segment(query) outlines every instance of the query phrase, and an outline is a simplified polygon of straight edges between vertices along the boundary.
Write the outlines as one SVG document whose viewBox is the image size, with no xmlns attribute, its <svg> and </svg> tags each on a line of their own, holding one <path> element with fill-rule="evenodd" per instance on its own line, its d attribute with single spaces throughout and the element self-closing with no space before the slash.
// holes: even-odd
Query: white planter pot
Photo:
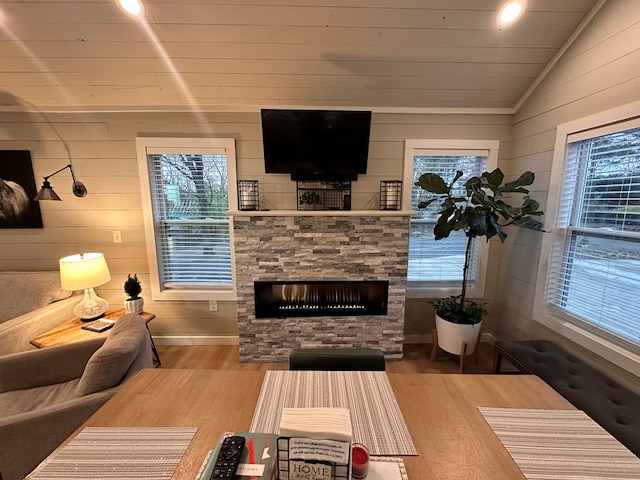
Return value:
<svg viewBox="0 0 640 480">
<path fill-rule="evenodd" d="M 453 354 L 460 355 L 463 341 L 467 344 L 466 354 L 469 355 L 474 352 L 476 344 L 481 328 L 482 322 L 473 325 L 453 323 L 445 320 L 436 315 L 436 325 L 438 346 L 445 351 Z"/>
<path fill-rule="evenodd" d="M 141 296 L 139 299 L 133 300 L 128 299 L 124 301 L 125 313 L 143 313 L 144 301 Z"/>
</svg>

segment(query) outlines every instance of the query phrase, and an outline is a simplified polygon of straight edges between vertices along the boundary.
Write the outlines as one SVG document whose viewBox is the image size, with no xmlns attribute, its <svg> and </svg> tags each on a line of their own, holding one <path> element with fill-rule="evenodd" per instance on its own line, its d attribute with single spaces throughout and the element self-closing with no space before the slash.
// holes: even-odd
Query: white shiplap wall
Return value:
<svg viewBox="0 0 640 480">
<path fill-rule="evenodd" d="M 537 173 L 534 195 L 541 201 L 544 210 L 548 192 L 554 145 L 557 125 L 595 113 L 640 100 L 640 3 L 636 1 L 610 0 L 514 117 L 512 155 L 505 167 L 511 172 L 528 168 Z M 510 243 L 504 245 L 498 274 L 500 295 L 496 295 L 496 311 L 500 312 L 499 323 L 492 325 L 492 329 L 504 337 L 537 338 L 552 338 L 571 348 L 576 348 L 532 320 L 532 313 L 541 238 L 530 232 L 522 232 Z M 603 363 L 602 368 L 616 369 Z"/>
<path fill-rule="evenodd" d="M 149 281 L 134 137 L 139 134 L 196 135 L 207 133 L 217 136 L 236 138 L 239 179 L 259 179 L 262 208 L 295 209 L 295 184 L 285 175 L 264 175 L 259 113 L 206 113 L 203 125 L 191 113 L 121 113 L 38 114 L 0 113 L 0 149 L 27 149 L 31 151 L 34 172 L 39 186 L 41 178 L 68 163 L 67 145 L 79 180 L 85 183 L 89 191 L 85 198 L 77 199 L 70 191 L 71 180 L 67 171 L 50 179 L 63 202 L 41 202 L 44 230 L 0 230 L 0 270 L 56 270 L 59 257 L 86 251 L 102 251 L 105 255 L 113 277 L 112 282 L 96 290 L 116 308 L 125 299 L 121 287 L 127 273 L 138 273 L 144 286 Z M 501 160 L 506 161 L 510 151 L 511 115 L 459 115 L 383 114 L 373 113 L 368 173 L 353 184 L 353 209 L 376 209 L 380 179 L 402 179 L 404 138 L 439 138 L 496 139 L 501 141 Z M 157 338 L 194 337 L 197 342 L 215 341 L 215 337 L 236 335 L 235 302 L 219 302 L 219 312 L 209 312 L 207 302 L 152 302 L 147 289 L 145 308 L 158 316 L 150 325 Z M 409 335 L 426 333 L 432 330 L 431 309 L 425 302 L 414 300 L 408 311 L 406 330 Z M 112 240 L 112 230 L 121 230 L 124 243 L 115 245 Z"/>
</svg>

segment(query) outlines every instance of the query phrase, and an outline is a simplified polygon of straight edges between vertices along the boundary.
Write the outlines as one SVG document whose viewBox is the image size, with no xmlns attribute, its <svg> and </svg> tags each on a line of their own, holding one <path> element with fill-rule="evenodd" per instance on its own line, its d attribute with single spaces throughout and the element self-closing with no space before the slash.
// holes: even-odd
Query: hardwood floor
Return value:
<svg viewBox="0 0 640 480">
<path fill-rule="evenodd" d="M 259 371 L 288 369 L 288 363 L 240 363 L 238 346 L 176 346 L 158 345 L 157 349 L 162 363 L 161 368 L 182 369 L 255 370 Z M 404 358 L 399 361 L 387 361 L 387 371 L 393 373 L 459 373 L 459 357 L 440 351 L 437 362 L 430 362 L 429 357 L 431 349 L 431 344 L 404 345 Z M 466 373 L 492 373 L 493 363 L 493 347 L 488 343 L 480 343 L 478 353 L 478 361 L 476 365 L 473 356 L 467 357 Z"/>
</svg>

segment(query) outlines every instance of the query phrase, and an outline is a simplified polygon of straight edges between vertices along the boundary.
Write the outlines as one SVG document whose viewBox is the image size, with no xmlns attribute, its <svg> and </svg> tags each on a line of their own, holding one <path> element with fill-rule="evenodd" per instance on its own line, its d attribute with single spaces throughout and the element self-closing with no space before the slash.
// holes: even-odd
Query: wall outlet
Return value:
<svg viewBox="0 0 640 480">
<path fill-rule="evenodd" d="M 113 242 L 116 243 L 122 243 L 122 236 L 121 231 L 112 231 L 113 238 Z"/>
<path fill-rule="evenodd" d="M 209 301 L 209 311 L 212 312 L 217 312 L 218 310 L 218 304 L 217 300 L 211 300 L 213 301 Z"/>
</svg>

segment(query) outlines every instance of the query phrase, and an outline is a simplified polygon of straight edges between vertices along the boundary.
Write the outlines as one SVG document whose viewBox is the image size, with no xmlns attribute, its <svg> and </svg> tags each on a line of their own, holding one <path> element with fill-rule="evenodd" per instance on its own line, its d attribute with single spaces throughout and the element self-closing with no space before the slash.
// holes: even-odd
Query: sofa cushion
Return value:
<svg viewBox="0 0 640 480">
<path fill-rule="evenodd" d="M 32 411 L 67 401 L 76 398 L 76 389 L 80 379 L 75 379 L 67 382 L 25 389 L 16 390 L 0 393 L 0 410 L 3 418 L 26 412 Z"/>
<path fill-rule="evenodd" d="M 123 314 L 115 323 L 105 343 L 90 358 L 85 368 L 77 388 L 77 395 L 81 396 L 108 389 L 119 385 L 125 378 L 131 366 L 141 351 L 146 347 L 149 340 L 149 335 L 144 320 L 137 314 Z"/>
<path fill-rule="evenodd" d="M 69 297 L 73 293 L 61 289 L 59 271 L 42 271 L 40 272 L 0 272 L 0 323 L 32 311 L 59 300 Z"/>
</svg>

